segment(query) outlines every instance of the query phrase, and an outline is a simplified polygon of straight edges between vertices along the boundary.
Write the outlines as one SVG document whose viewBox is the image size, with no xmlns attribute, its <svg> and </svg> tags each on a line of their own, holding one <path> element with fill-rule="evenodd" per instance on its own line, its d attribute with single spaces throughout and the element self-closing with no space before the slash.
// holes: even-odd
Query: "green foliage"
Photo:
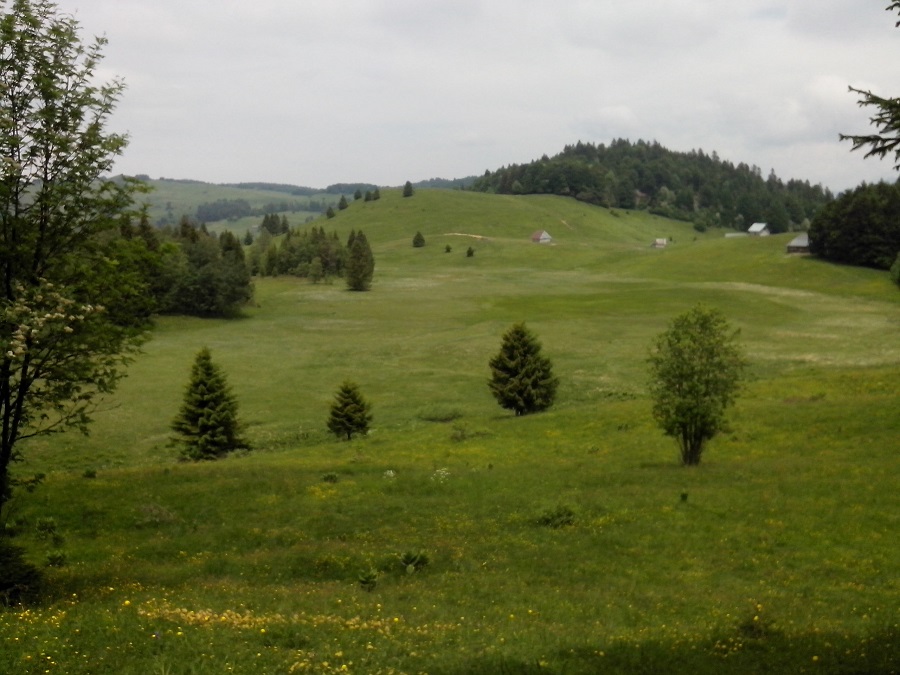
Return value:
<svg viewBox="0 0 900 675">
<path fill-rule="evenodd" d="M 372 416 L 370 412 L 371 406 L 362 395 L 357 384 L 346 380 L 340 387 L 331 406 L 327 426 L 330 431 L 340 438 L 351 440 L 354 435 L 367 435 Z"/>
<path fill-rule="evenodd" d="M 169 252 L 170 264 L 165 268 L 170 277 L 170 287 L 161 299 L 161 312 L 206 317 L 222 317 L 234 315 L 253 298 L 253 289 L 249 268 L 242 245 L 235 235 L 227 231 L 218 236 L 206 232 L 204 228 L 198 228 L 187 219 L 183 219 L 177 232 L 173 236 L 179 250 Z"/>
<path fill-rule="evenodd" d="M 347 200 L 345 195 L 341 195 L 338 205 L 339 210 L 344 210 L 348 208 L 349 206 L 348 200 Z"/>
<path fill-rule="evenodd" d="M 280 235 L 289 231 L 289 224 L 285 216 L 278 217 L 280 216 L 275 213 L 266 213 L 263 218 L 259 228 L 260 232 L 265 231 L 274 236 Z"/>
<path fill-rule="evenodd" d="M 475 253 L 475 249 L 473 247 L 469 246 L 467 250 L 466 255 L 468 257 L 474 257 Z"/>
<path fill-rule="evenodd" d="M 877 133 L 861 135 L 840 135 L 841 140 L 849 140 L 853 143 L 852 150 L 867 148 L 866 157 L 873 156 L 883 158 L 890 153 L 894 153 L 895 169 L 900 170 L 900 98 L 888 98 L 877 96 L 870 90 L 862 90 L 850 86 L 850 91 L 861 95 L 858 104 L 861 108 L 872 107 L 877 111 L 870 119 L 871 124 L 877 129 Z M 890 2 L 886 9 L 900 12 L 900 2 Z M 894 26 L 900 26 L 900 20 Z"/>
<path fill-rule="evenodd" d="M 417 231 L 412 240 L 413 247 L 417 248 L 425 246 L 425 239 L 421 232 Z"/>
<path fill-rule="evenodd" d="M 403 197 L 412 197 L 414 194 L 414 189 L 410 181 L 407 181 L 404 186 L 402 194 Z"/>
<path fill-rule="evenodd" d="M 668 329 L 657 337 L 649 359 L 650 371 L 650 390 L 653 401 L 653 416 L 666 434 L 675 438 L 681 450 L 681 457 L 683 465 L 698 465 L 705 446 L 723 427 L 725 420 L 725 411 L 734 401 L 739 388 L 745 361 L 736 339 L 738 333 L 732 330 L 719 310 L 698 306 L 674 318 Z"/>
<path fill-rule="evenodd" d="M 345 271 L 345 277 L 348 288 L 354 291 L 366 291 L 370 289 L 375 265 L 372 250 L 364 233 L 360 231 L 355 233 L 350 244 Z"/>
<path fill-rule="evenodd" d="M 335 232 L 327 234 L 324 228 L 314 226 L 308 230 L 292 229 L 285 233 L 278 244 L 274 239 L 260 237 L 250 252 L 251 266 L 262 276 L 290 275 L 309 278 L 315 282 L 330 276 L 339 276 L 343 273 L 348 253 Z"/>
<path fill-rule="evenodd" d="M 133 180 L 110 181 L 104 178 L 126 145 L 126 136 L 105 132 L 106 124 L 124 87 L 121 81 L 97 82 L 105 39 L 82 44 L 76 20 L 46 0 L 20 0 L 0 9 L 0 286 L 0 511 L 11 495 L 10 464 L 19 458 L 20 440 L 73 427 L 85 432 L 98 397 L 114 390 L 125 364 L 136 351 L 152 309 L 145 280 L 140 273 L 141 253 L 117 236 L 117 228 L 140 186 Z M 134 257 L 119 265 L 119 252 Z"/>
<path fill-rule="evenodd" d="M 831 261 L 888 270 L 900 249 L 900 182 L 892 184 L 881 182 L 876 184 L 863 184 L 843 194 L 824 208 L 812 221 L 809 232 L 810 251 Z"/>
<path fill-rule="evenodd" d="M 196 356 L 180 410 L 170 427 L 177 435 L 175 440 L 181 447 L 181 458 L 189 460 L 212 460 L 238 449 L 249 449 L 249 445 L 241 436 L 241 425 L 238 420 L 238 405 L 222 371 L 212 360 L 209 349 L 204 347 Z"/>
<path fill-rule="evenodd" d="M 813 216 L 832 196 L 820 186 L 811 186 L 808 181 L 791 180 L 785 183 L 772 173 L 764 179 L 758 167 L 731 163 L 698 151 L 687 153 L 670 151 L 657 143 L 619 139 L 609 145 L 578 142 L 552 158 L 545 156 L 529 164 L 509 166 L 486 174 L 475 181 L 471 189 L 502 194 L 555 194 L 610 208 L 643 209 L 668 217 L 699 222 L 704 229 L 714 225 L 744 229 L 743 224 L 759 221 L 768 222 L 772 232 L 783 232 Z"/>
<path fill-rule="evenodd" d="M 503 408 L 513 410 L 517 416 L 545 410 L 553 404 L 559 381 L 553 374 L 551 361 L 541 354 L 541 344 L 524 323 L 516 323 L 503 335 L 500 352 L 490 360 L 491 378 L 488 384 L 492 394 Z"/>
<path fill-rule="evenodd" d="M 893 264 L 890 269 L 890 276 L 893 282 L 899 286 L 900 286 L 900 252 L 898 252 L 897 256 Z"/>
<path fill-rule="evenodd" d="M 430 559 L 427 553 L 422 549 L 417 551 L 407 551 L 399 555 L 400 565 L 407 574 L 412 574 L 424 568 L 430 563 Z"/>
<path fill-rule="evenodd" d="M 558 529 L 565 527 L 573 526 L 576 520 L 574 511 L 569 507 L 565 505 L 560 505 L 554 508 L 546 510 L 539 515 L 537 519 L 537 523 L 542 526 Z"/>
<path fill-rule="evenodd" d="M 368 568 L 363 570 L 358 574 L 357 581 L 363 591 L 372 592 L 377 585 L 378 577 L 378 572 L 373 568 Z"/>
</svg>

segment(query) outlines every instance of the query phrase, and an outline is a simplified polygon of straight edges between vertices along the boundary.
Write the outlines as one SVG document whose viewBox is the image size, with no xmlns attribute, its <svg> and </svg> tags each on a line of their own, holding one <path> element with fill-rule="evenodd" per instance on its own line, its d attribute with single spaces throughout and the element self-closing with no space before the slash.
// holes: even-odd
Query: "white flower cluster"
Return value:
<svg viewBox="0 0 900 675">
<path fill-rule="evenodd" d="M 43 343 L 53 341 L 62 334 L 71 334 L 89 315 L 104 312 L 104 306 L 89 304 L 80 304 L 56 291 L 53 284 L 41 279 L 37 287 L 26 287 L 21 284 L 16 285 L 17 299 L 9 305 L 0 310 L 0 321 L 12 330 L 7 341 L 0 352 L 10 359 L 20 358 Z"/>
<path fill-rule="evenodd" d="M 449 479 L 450 475 L 450 471 L 446 468 L 441 468 L 436 470 L 431 477 L 431 481 L 439 483 L 445 483 Z"/>
</svg>

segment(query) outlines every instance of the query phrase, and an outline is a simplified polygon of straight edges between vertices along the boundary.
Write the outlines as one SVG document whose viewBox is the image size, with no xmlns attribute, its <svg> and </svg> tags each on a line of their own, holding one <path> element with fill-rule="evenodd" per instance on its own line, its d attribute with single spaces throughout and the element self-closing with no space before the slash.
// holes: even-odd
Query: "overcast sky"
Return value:
<svg viewBox="0 0 900 675">
<path fill-rule="evenodd" d="M 655 140 L 670 149 L 716 151 L 721 158 L 774 170 L 780 177 L 806 179 L 839 191 L 866 181 L 897 178 L 891 162 L 868 159 L 838 140 L 838 133 L 867 133 L 871 111 L 859 108 L 848 84 L 887 96 L 900 96 L 900 30 L 883 0 L 233 0 L 58 0 L 60 8 L 77 16 L 84 37 L 107 36 L 102 76 L 122 76 L 128 87 L 111 122 L 112 130 L 129 132 L 130 142 L 115 171 L 217 182 L 266 181 L 321 187 L 338 182 L 369 182 L 388 186 L 434 177 L 462 177 L 556 153 L 575 141 L 607 143 L 616 138 Z"/>
</svg>

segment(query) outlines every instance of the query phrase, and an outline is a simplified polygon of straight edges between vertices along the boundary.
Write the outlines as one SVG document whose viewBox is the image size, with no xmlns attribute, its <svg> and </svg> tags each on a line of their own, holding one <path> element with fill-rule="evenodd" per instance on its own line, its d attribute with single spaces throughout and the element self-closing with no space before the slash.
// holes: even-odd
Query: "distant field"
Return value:
<svg viewBox="0 0 900 675">
<path fill-rule="evenodd" d="M 286 203 L 295 206 L 308 208 L 285 212 L 292 227 L 301 225 L 309 219 L 320 217 L 325 205 L 338 203 L 340 196 L 323 192 L 312 196 L 295 195 L 280 191 L 242 188 L 198 182 L 166 179 L 154 179 L 147 182 L 151 190 L 137 198 L 138 204 L 148 204 L 150 220 L 155 224 L 166 218 L 176 223 L 185 215 L 193 218 L 201 204 L 212 203 L 222 200 L 245 200 L 253 209 L 266 209 L 267 205 Z M 208 227 L 214 231 L 230 230 L 239 236 L 248 230 L 255 231 L 262 219 L 262 215 L 244 218 L 207 222 Z M 311 201 L 315 202 L 316 209 L 309 205 Z"/>
<path fill-rule="evenodd" d="M 900 294 L 884 272 L 837 266 L 783 252 L 790 236 L 732 239 L 640 212 L 615 212 L 556 197 L 515 197 L 422 189 L 408 200 L 393 190 L 317 223 L 345 238 L 352 228 L 367 233 L 377 265 L 371 293 L 349 293 L 341 280 L 314 285 L 295 278 L 257 279 L 255 304 L 237 321 L 161 318 L 149 344 L 86 438 L 70 435 L 32 441 L 20 470 L 47 472 L 45 484 L 13 505 L 23 544 L 37 563 L 58 547 L 67 565 L 48 568 L 52 596 L 41 608 L 0 611 L 0 672 L 131 673 L 575 673 L 738 672 L 892 673 L 900 671 L 900 550 L 894 542 L 900 529 L 900 410 Z M 752 367 L 727 432 L 712 442 L 699 468 L 679 467 L 676 446 L 653 425 L 646 385 L 646 350 L 673 316 L 701 301 L 719 308 L 740 331 Z M 179 464 L 167 438 L 195 354 L 204 344 L 229 375 L 254 451 L 215 463 Z M 499 408 L 487 389 L 488 362 L 508 325 L 523 320 L 539 336 L 561 382 L 557 404 L 545 413 L 517 418 Z M 335 441 L 324 428 L 329 404 L 340 382 L 357 380 L 376 416 L 369 437 L 348 443 Z M 36 522 L 52 517 L 64 541 L 57 546 L 37 535 Z M 537 522 L 564 507 L 575 523 L 555 530 Z M 406 570 L 399 556 L 422 550 L 430 562 L 419 570 Z M 356 579 L 368 569 L 378 573 L 376 589 L 366 593 Z M 543 228 L 555 238 L 551 245 L 531 244 L 530 234 Z M 662 251 L 649 246 L 661 236 L 675 240 Z M 426 238 L 425 248 L 411 247 L 416 230 Z"/>
</svg>

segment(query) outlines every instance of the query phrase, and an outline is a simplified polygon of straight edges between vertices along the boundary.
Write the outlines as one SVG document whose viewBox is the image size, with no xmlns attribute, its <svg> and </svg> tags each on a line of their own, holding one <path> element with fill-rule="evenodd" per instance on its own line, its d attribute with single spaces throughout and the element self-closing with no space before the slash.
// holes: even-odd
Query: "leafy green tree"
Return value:
<svg viewBox="0 0 900 675">
<path fill-rule="evenodd" d="M 373 191 L 372 196 L 373 201 L 381 200 L 380 199 L 381 195 L 380 194 L 380 189 L 376 187 Z"/>
<path fill-rule="evenodd" d="M 361 190 L 362 189 L 357 188 L 355 191 L 353 196 L 355 201 L 361 200 L 363 196 Z"/>
<path fill-rule="evenodd" d="M 468 257 L 474 257 L 475 253 L 475 249 L 473 247 L 469 246 L 467 250 L 466 255 Z"/>
<path fill-rule="evenodd" d="M 719 310 L 698 306 L 674 318 L 667 330 L 657 336 L 649 358 L 650 376 L 650 391 L 653 401 L 653 415 L 665 434 L 676 439 L 681 451 L 683 465 L 698 465 L 707 442 L 723 428 L 726 409 L 733 404 L 740 387 L 742 373 L 746 363 L 737 341 L 738 331 L 733 331 Z"/>
<path fill-rule="evenodd" d="M 425 247 L 425 239 L 421 232 L 417 231 L 413 238 L 412 243 L 414 247 Z"/>
<path fill-rule="evenodd" d="M 871 90 L 862 90 L 850 86 L 849 90 L 861 96 L 858 102 L 860 107 L 872 107 L 877 111 L 869 120 L 877 130 L 875 134 L 853 135 L 840 134 L 840 140 L 851 140 L 853 150 L 868 148 L 865 157 L 875 156 L 883 158 L 890 153 L 894 153 L 895 169 L 900 170 L 900 98 L 886 98 L 875 95 Z M 900 0 L 896 0 L 886 7 L 887 12 L 894 10 L 900 12 Z M 894 26 L 900 26 L 900 20 Z"/>
<path fill-rule="evenodd" d="M 407 181 L 404 186 L 402 196 L 405 197 L 409 197 L 413 196 L 414 192 L 413 186 L 410 181 Z"/>
<path fill-rule="evenodd" d="M 322 279 L 324 275 L 322 261 L 320 257 L 315 257 L 309 265 L 309 270 L 308 274 L 310 281 L 317 284 Z"/>
<path fill-rule="evenodd" d="M 8 503 L 12 488 L 11 464 L 20 458 L 21 440 L 73 428 L 86 432 L 98 399 L 113 389 L 123 374 L 123 366 L 136 351 L 148 320 L 147 286 L 132 264 L 119 265 L 116 256 L 122 242 L 117 230 L 141 185 L 135 180 L 108 181 L 103 178 L 127 144 L 125 136 L 106 132 L 106 125 L 124 86 L 118 78 L 104 84 L 98 80 L 104 38 L 85 45 L 79 37 L 77 21 L 48 0 L 20 0 L 0 4 L 0 510 Z"/>
<path fill-rule="evenodd" d="M 900 287 L 900 253 L 899 251 L 895 260 L 890 269 L 890 276 L 893 281 Z"/>
<path fill-rule="evenodd" d="M 360 230 L 353 236 L 345 269 L 346 282 L 349 289 L 355 291 L 366 291 L 370 289 L 374 271 L 374 257 L 366 237 Z"/>
<path fill-rule="evenodd" d="M 874 184 L 863 184 L 852 190 L 846 192 L 823 208 L 812 221 L 809 232 L 810 248 L 811 252 L 832 261 L 887 270 L 893 263 L 900 246 L 900 183 L 892 184 L 881 182 Z"/>
<path fill-rule="evenodd" d="M 350 381 L 345 381 L 340 387 L 331 406 L 327 425 L 329 430 L 340 438 L 352 439 L 353 435 L 365 435 L 368 431 L 372 416 L 370 412 L 371 407 L 359 390 L 358 385 Z"/>
<path fill-rule="evenodd" d="M 519 416 L 544 410 L 550 407 L 554 402 L 559 381 L 553 374 L 551 360 L 541 354 L 542 346 L 533 333 L 522 323 L 516 323 L 503 335 L 500 352 L 489 361 L 491 372 L 489 388 L 501 407 L 512 410 Z"/>
<path fill-rule="evenodd" d="M 162 309 L 166 312 L 203 316 L 228 316 L 236 314 L 244 304 L 252 298 L 253 288 L 248 267 L 242 245 L 232 233 L 226 232 L 219 238 L 187 223 L 182 223 L 176 240 L 181 249 L 182 256 L 168 305 Z"/>
<path fill-rule="evenodd" d="M 212 361 L 209 349 L 204 347 L 196 356 L 180 410 L 170 427 L 177 434 L 175 441 L 180 445 L 182 458 L 190 460 L 203 460 L 216 459 L 234 450 L 250 448 L 240 434 L 242 428 L 237 418 L 238 406 L 222 370 Z"/>
</svg>

